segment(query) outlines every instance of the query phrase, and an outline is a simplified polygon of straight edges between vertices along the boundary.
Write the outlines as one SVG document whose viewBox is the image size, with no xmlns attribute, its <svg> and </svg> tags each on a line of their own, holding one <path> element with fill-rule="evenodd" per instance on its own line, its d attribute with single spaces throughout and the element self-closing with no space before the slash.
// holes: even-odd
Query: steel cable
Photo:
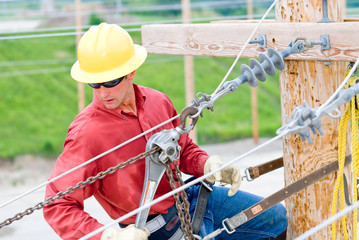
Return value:
<svg viewBox="0 0 359 240">
<path fill-rule="evenodd" d="M 82 167 L 87 165 L 92 162 L 116 150 L 124 146 L 141 137 L 166 124 L 174 120 L 179 117 L 179 113 L 178 115 L 142 133 L 112 148 L 107 151 L 102 153 L 87 161 L 81 164 L 76 167 L 69 170 L 63 173 L 58 176 L 53 178 L 48 181 L 43 183 L 24 193 L 0 205 L 0 209 L 15 201 L 45 186 L 50 183 L 55 181 Z"/>
</svg>

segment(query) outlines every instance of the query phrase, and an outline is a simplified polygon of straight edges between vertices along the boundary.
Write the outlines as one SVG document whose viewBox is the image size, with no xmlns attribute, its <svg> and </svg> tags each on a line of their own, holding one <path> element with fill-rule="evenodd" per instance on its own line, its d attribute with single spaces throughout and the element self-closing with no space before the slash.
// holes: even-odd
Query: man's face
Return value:
<svg viewBox="0 0 359 240">
<path fill-rule="evenodd" d="M 130 81 L 127 76 L 119 83 L 119 84 L 113 87 L 109 88 L 103 87 L 105 86 L 100 86 L 100 88 L 94 89 L 94 91 L 99 100 L 102 102 L 107 109 L 117 109 L 122 103 L 128 99 L 130 86 L 131 86 Z"/>
</svg>

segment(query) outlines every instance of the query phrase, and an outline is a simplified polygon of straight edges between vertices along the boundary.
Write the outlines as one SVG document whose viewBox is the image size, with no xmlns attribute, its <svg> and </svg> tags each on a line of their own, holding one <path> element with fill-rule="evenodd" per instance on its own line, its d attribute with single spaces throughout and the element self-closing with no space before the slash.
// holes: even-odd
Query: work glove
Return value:
<svg viewBox="0 0 359 240">
<path fill-rule="evenodd" d="M 125 240 L 123 239 L 130 240 L 147 240 L 150 234 L 146 228 L 142 229 L 136 228 L 134 224 L 131 224 L 125 228 L 117 229 L 111 227 L 106 229 L 102 234 L 101 236 L 101 240 Z"/>
<path fill-rule="evenodd" d="M 228 193 L 228 196 L 233 196 L 238 190 L 242 181 L 239 169 L 231 166 L 229 166 L 217 172 L 206 179 L 211 182 L 217 181 L 225 183 L 231 184 L 231 187 Z M 212 156 L 210 156 L 207 160 L 204 166 L 204 174 L 207 174 L 221 167 L 221 166 L 225 164 L 222 160 L 220 156 L 216 155 Z"/>
</svg>

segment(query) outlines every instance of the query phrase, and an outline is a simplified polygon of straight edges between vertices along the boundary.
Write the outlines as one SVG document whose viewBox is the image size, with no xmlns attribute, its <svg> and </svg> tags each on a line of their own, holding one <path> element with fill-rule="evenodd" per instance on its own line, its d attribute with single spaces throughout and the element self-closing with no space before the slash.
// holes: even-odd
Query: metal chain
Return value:
<svg viewBox="0 0 359 240">
<path fill-rule="evenodd" d="M 124 162 L 120 163 L 114 167 L 109 167 L 106 171 L 100 172 L 95 176 L 88 177 L 86 181 L 80 181 L 75 187 L 71 186 L 66 189 L 66 191 L 61 191 L 57 193 L 55 197 L 49 197 L 43 202 L 38 203 L 33 207 L 31 207 L 22 212 L 16 214 L 14 217 L 6 219 L 6 220 L 0 223 L 0 229 L 5 226 L 9 225 L 15 221 L 22 219 L 24 216 L 32 214 L 36 210 L 42 209 L 45 205 L 49 205 L 53 203 L 56 199 L 60 199 L 64 198 L 66 194 L 71 194 L 78 189 L 83 189 L 86 185 L 91 184 L 98 180 L 98 179 L 102 179 L 108 175 L 115 173 L 117 170 L 125 168 L 125 167 L 134 163 L 154 153 L 160 149 L 156 147 L 148 151 L 140 154 L 138 156 L 131 158 Z"/>
<path fill-rule="evenodd" d="M 186 192 L 182 189 L 181 194 L 177 193 L 173 195 L 173 196 L 175 200 L 176 207 L 178 211 L 179 217 L 181 223 L 181 227 L 184 233 L 184 236 L 186 240 L 193 240 L 195 239 L 193 235 L 193 229 L 191 223 L 191 217 L 189 213 L 189 210 L 190 204 L 189 204 Z M 170 181 L 171 188 L 174 190 L 177 187 L 174 179 L 172 169 L 170 168 L 170 164 L 165 164 L 166 168 L 166 173 Z M 179 186 L 185 185 L 184 184 L 181 174 L 180 170 L 179 170 L 177 161 L 174 161 L 173 163 L 175 167 L 175 173 L 178 180 Z M 182 199 L 182 204 L 181 202 Z"/>
</svg>

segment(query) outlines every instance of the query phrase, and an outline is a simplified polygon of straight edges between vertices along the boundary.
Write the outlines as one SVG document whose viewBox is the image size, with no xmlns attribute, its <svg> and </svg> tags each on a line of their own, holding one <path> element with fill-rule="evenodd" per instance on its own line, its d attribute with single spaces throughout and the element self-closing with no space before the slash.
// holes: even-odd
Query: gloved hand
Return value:
<svg viewBox="0 0 359 240">
<path fill-rule="evenodd" d="M 146 228 L 142 230 L 143 229 L 136 228 L 134 224 L 131 224 L 125 228 L 117 229 L 111 227 L 106 229 L 102 234 L 101 236 L 101 240 L 124 240 L 122 239 L 131 240 L 147 240 L 150 234 Z"/>
<path fill-rule="evenodd" d="M 226 183 L 231 184 L 231 187 L 228 193 L 228 196 L 233 196 L 238 190 L 242 181 L 239 169 L 230 166 L 228 167 L 215 173 L 211 176 L 206 179 L 211 182 L 218 181 Z M 204 166 L 204 174 L 208 174 L 208 173 L 213 171 L 224 165 L 224 163 L 219 155 L 214 155 L 214 156 L 210 156 L 207 160 Z"/>
</svg>

